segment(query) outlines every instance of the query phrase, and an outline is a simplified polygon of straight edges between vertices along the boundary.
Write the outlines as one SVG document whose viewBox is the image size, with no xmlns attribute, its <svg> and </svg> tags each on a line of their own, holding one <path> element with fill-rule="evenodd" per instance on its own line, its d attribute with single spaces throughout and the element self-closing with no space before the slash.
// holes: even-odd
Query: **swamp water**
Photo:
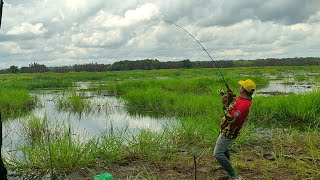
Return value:
<svg viewBox="0 0 320 180">
<path fill-rule="evenodd" d="M 318 90 L 320 86 L 319 85 L 319 84 L 313 82 L 313 77 L 319 73 L 312 74 L 308 73 L 310 74 L 305 74 L 307 78 L 306 81 L 301 82 L 297 82 L 294 80 L 294 76 L 293 74 L 289 74 L 283 75 L 286 77 L 281 80 L 277 80 L 275 76 L 268 76 L 270 80 L 269 84 L 267 87 L 259 89 L 258 87 L 256 94 L 255 92 L 255 94 L 267 96 L 270 95 L 274 95 L 295 94 L 300 94 L 313 92 Z"/>
<path fill-rule="evenodd" d="M 271 95 L 290 94 L 298 94 L 312 92 L 317 90 L 318 88 L 317 86 L 308 84 L 287 84 L 282 81 L 278 80 L 280 81 L 270 81 L 269 85 L 265 88 L 259 89 L 258 88 L 256 94 Z"/>
<path fill-rule="evenodd" d="M 149 130 L 155 132 L 161 132 L 165 126 L 178 122 L 173 118 L 156 118 L 146 115 L 142 116 L 140 115 L 133 115 L 127 111 L 123 100 L 115 97 L 102 95 L 95 92 L 86 91 L 82 93 L 85 96 L 86 100 L 90 102 L 90 108 L 82 112 L 72 112 L 70 109 L 66 110 L 57 107 L 57 99 L 66 98 L 71 94 L 58 91 L 41 91 L 31 92 L 31 96 L 36 96 L 39 100 L 40 106 L 34 109 L 31 113 L 32 115 L 15 119 L 10 119 L 3 124 L 3 146 L 4 154 L 17 151 L 17 145 L 24 142 L 23 136 L 21 131 L 22 123 L 28 121 L 31 116 L 39 118 L 46 118 L 49 124 L 63 124 L 72 130 L 72 135 L 78 137 L 83 142 L 98 136 L 102 134 L 124 130 L 128 131 L 133 134 L 137 134 L 142 130 Z M 77 90 L 86 89 L 86 85 L 82 83 L 78 86 Z"/>
</svg>

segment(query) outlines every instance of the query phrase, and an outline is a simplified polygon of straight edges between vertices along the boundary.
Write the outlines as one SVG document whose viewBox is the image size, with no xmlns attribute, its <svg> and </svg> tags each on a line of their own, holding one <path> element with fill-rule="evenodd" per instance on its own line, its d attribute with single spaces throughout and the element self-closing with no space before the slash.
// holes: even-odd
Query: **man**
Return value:
<svg viewBox="0 0 320 180">
<path fill-rule="evenodd" d="M 214 155 L 223 168 L 226 170 L 231 177 L 232 180 L 240 179 L 238 174 L 232 166 L 230 162 L 229 146 L 238 135 L 249 113 L 251 104 L 252 96 L 253 92 L 255 91 L 256 87 L 255 83 L 252 80 L 248 79 L 244 81 L 239 81 L 240 86 L 240 96 L 233 98 L 233 94 L 231 90 L 228 90 L 227 94 L 222 96 L 222 100 L 224 112 L 224 117 L 222 118 L 222 122 L 219 136 L 216 142 L 216 145 L 214 149 Z"/>
</svg>

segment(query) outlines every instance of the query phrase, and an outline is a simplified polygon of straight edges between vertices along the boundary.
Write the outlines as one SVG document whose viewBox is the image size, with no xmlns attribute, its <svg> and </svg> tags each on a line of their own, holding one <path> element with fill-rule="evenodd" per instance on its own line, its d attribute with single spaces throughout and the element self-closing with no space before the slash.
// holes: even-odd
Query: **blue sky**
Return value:
<svg viewBox="0 0 320 180">
<path fill-rule="evenodd" d="M 193 61 L 202 60 L 210 60 L 208 56 L 194 40 L 179 28 L 159 20 L 163 19 L 172 21 L 183 27 L 196 37 L 204 46 L 215 60 L 239 59 L 245 59 L 293 57 L 320 56 L 320 1 L 316 0 L 243 0 L 239 1 L 231 0 L 164 0 L 160 1 L 132 0 L 90 0 L 4 0 L 4 5 L 2 25 L 0 32 L 0 69 L 7 68 L 14 64 L 19 67 L 27 66 L 32 62 L 53 66 L 80 64 L 95 62 L 107 64 L 122 60 L 132 60 L 150 58 L 156 58 L 162 61 L 171 61 L 189 59 Z"/>
</svg>

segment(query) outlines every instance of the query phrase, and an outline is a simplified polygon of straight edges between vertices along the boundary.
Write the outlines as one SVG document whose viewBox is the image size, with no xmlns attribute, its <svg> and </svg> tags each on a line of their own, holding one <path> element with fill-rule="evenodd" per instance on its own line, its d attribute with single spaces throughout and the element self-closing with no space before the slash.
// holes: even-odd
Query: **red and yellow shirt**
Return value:
<svg viewBox="0 0 320 180">
<path fill-rule="evenodd" d="M 246 99 L 239 96 L 233 99 L 235 100 L 228 106 L 224 107 L 224 111 L 225 115 L 221 120 L 222 122 L 220 132 L 223 135 L 232 139 L 236 138 L 239 134 L 240 130 L 245 122 L 250 110 L 250 107 L 252 103 L 251 99 Z"/>
</svg>

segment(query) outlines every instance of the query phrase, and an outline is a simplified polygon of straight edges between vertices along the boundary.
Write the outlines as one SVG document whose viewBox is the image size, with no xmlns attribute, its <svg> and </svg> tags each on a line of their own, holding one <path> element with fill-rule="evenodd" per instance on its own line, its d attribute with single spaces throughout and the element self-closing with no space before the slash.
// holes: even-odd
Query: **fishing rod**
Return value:
<svg viewBox="0 0 320 180">
<path fill-rule="evenodd" d="M 3 0 L 1 0 L 0 3 L 0 29 L 1 27 L 2 16 L 3 4 L 4 4 Z"/>
<path fill-rule="evenodd" d="M 164 21 L 164 22 L 172 24 L 183 30 L 195 40 L 202 48 L 210 58 L 215 66 L 218 70 L 228 90 L 230 90 L 230 89 L 218 65 L 213 59 L 211 56 L 201 43 L 190 33 L 184 28 L 177 24 L 171 21 L 166 20 L 162 20 L 160 21 Z"/>
</svg>

